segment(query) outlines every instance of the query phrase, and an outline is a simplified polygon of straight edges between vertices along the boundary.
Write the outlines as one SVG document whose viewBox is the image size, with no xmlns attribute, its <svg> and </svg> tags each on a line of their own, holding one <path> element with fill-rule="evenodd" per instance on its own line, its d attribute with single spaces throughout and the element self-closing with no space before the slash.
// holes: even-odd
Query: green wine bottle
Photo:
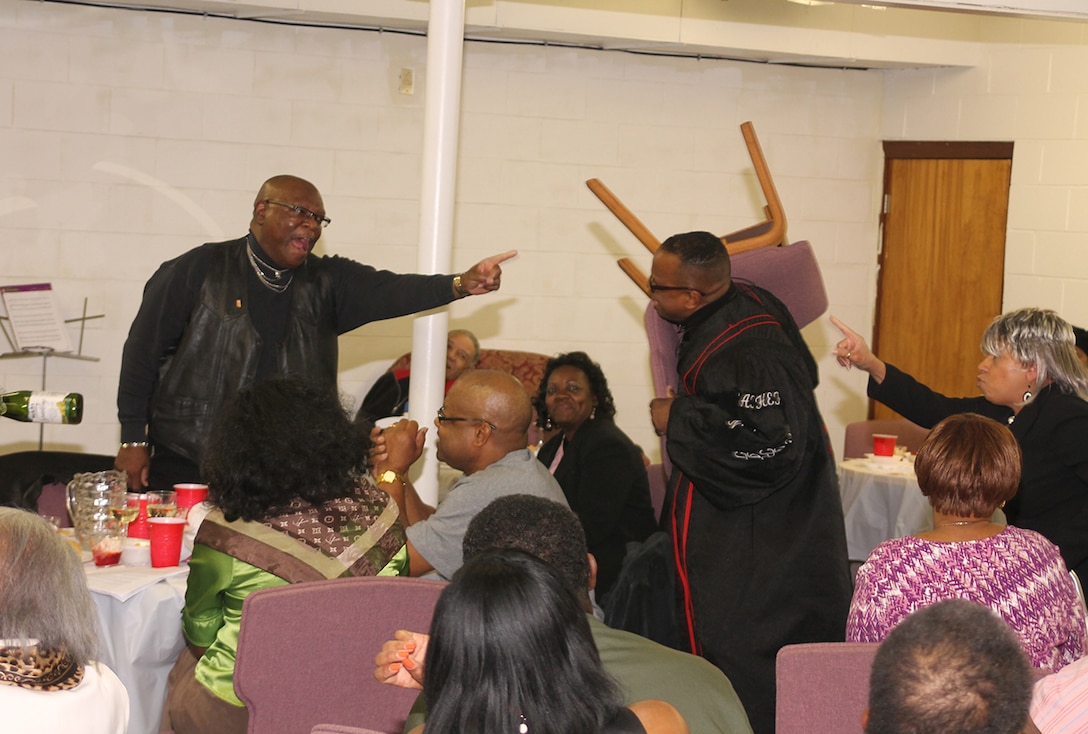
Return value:
<svg viewBox="0 0 1088 734">
<path fill-rule="evenodd" d="M 24 390 L 0 394 L 0 416 L 23 422 L 78 424 L 82 421 L 83 397 L 80 393 L 55 393 Z"/>
</svg>

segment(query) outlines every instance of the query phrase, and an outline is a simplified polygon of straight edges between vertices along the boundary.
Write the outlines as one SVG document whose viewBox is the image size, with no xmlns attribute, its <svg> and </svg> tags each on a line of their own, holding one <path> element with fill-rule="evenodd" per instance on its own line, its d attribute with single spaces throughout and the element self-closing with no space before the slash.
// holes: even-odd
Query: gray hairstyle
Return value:
<svg viewBox="0 0 1088 734">
<path fill-rule="evenodd" d="M 1012 311 L 995 318 L 983 334 L 981 345 L 982 351 L 995 357 L 1004 351 L 1023 366 L 1035 364 L 1039 386 L 1051 381 L 1059 391 L 1076 395 L 1088 401 L 1088 371 L 1076 356 L 1074 334 L 1071 325 L 1051 310 L 1028 307 Z"/>
<path fill-rule="evenodd" d="M 79 665 L 86 665 L 98 656 L 97 618 L 79 555 L 44 518 L 25 510 L 0 506 L 0 638 L 8 640 L 37 640 L 40 649 L 66 651 Z"/>
<path fill-rule="evenodd" d="M 481 353 L 480 343 L 474 333 L 466 329 L 453 329 L 448 332 L 448 337 L 456 334 L 463 335 L 469 338 L 473 344 L 474 348 L 474 354 L 470 362 L 470 367 L 475 366 L 479 360 Z"/>
</svg>

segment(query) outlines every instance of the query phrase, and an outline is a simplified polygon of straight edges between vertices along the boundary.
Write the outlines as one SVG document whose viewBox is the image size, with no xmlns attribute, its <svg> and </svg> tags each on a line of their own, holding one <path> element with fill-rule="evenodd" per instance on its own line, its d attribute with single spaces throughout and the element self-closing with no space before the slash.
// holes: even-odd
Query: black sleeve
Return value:
<svg viewBox="0 0 1088 734">
<path fill-rule="evenodd" d="M 205 259 L 200 257 L 203 247 L 161 265 L 146 284 L 141 305 L 131 327 L 123 349 L 117 400 L 122 442 L 146 441 L 146 430 L 149 418 L 151 396 L 156 382 L 160 365 L 177 347 L 198 301 L 207 266 Z"/>
<path fill-rule="evenodd" d="M 959 413 L 974 412 L 994 419 L 1004 423 L 1013 414 L 1011 409 L 991 403 L 982 397 L 970 398 L 951 398 L 936 392 L 890 364 L 886 364 L 886 376 L 881 384 L 870 378 L 867 391 L 868 396 L 894 410 L 913 422 L 925 428 L 931 428 L 946 417 Z"/>
<path fill-rule="evenodd" d="M 703 368 L 698 393 L 678 396 L 672 403 L 667 428 L 667 450 L 674 463 L 699 486 L 701 494 L 718 507 L 729 508 L 758 502 L 792 481 L 803 465 L 807 441 L 816 439 L 804 436 L 816 405 L 803 360 L 788 346 L 778 344 L 761 346 L 747 345 L 741 349 L 723 350 Z"/>
<path fill-rule="evenodd" d="M 369 322 L 402 316 L 443 306 L 455 300 L 451 275 L 399 274 L 375 268 L 341 256 L 329 256 L 324 259 L 332 275 L 336 300 L 337 330 L 342 334 Z"/>
</svg>

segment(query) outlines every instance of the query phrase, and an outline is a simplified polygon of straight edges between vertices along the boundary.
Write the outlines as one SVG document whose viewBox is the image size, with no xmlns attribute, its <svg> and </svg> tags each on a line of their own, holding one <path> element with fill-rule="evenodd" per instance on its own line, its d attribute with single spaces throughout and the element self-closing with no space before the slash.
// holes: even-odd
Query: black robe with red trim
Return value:
<svg viewBox="0 0 1088 734">
<path fill-rule="evenodd" d="M 674 466 L 666 506 L 688 626 L 688 638 L 693 650 L 726 672 L 744 704 L 756 734 L 774 732 L 775 654 L 784 644 L 843 640 L 851 592 L 843 518 L 832 453 L 813 391 L 818 381 L 816 364 L 784 304 L 764 289 L 735 283 L 726 296 L 701 309 L 684 323 L 678 363 L 679 383 L 667 426 L 667 449 Z"/>
</svg>

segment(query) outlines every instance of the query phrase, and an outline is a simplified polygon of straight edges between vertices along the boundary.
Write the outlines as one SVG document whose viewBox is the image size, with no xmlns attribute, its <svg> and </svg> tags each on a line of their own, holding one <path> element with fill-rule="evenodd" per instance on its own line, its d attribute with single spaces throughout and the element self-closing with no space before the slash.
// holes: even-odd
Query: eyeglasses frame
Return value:
<svg viewBox="0 0 1088 734">
<path fill-rule="evenodd" d="M 313 220 L 322 229 L 331 224 L 331 219 L 326 216 L 317 214 L 317 213 L 298 205 L 294 205 L 270 199 L 264 199 L 265 204 L 274 204 L 292 210 L 297 217 L 307 217 Z"/>
<path fill-rule="evenodd" d="M 680 286 L 660 285 L 655 283 L 651 274 L 648 280 L 648 287 L 651 293 L 667 291 L 690 291 L 698 293 L 702 296 L 707 296 L 705 292 L 693 287 L 685 286 Z"/>
<path fill-rule="evenodd" d="M 486 419 L 466 417 L 453 417 L 445 415 L 445 410 L 444 406 L 440 406 L 436 417 L 439 423 L 444 423 L 467 422 L 485 424 L 489 426 L 492 431 L 499 431 L 498 427 Z"/>
</svg>

